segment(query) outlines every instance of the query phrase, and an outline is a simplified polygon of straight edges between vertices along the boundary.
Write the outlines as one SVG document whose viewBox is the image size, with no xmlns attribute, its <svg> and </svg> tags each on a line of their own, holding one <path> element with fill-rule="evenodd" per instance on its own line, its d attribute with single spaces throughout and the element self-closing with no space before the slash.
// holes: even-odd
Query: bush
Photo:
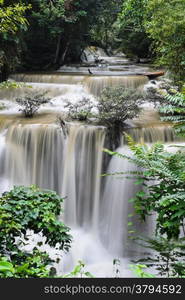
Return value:
<svg viewBox="0 0 185 300">
<path fill-rule="evenodd" d="M 11 277 L 20 278 L 30 278 L 28 277 L 34 278 L 49 277 L 51 273 L 50 269 L 48 266 L 53 262 L 49 257 L 49 256 L 46 252 L 42 252 L 37 249 L 34 249 L 32 253 L 24 253 L 21 251 L 17 252 L 13 257 L 12 261 L 8 261 L 7 257 L 0 257 L 0 278 L 7 278 Z"/>
<path fill-rule="evenodd" d="M 113 127 L 117 129 L 120 129 L 124 127 L 124 122 L 128 119 L 132 119 L 138 116 L 139 112 L 141 111 L 140 104 L 143 102 L 144 96 L 140 91 L 126 88 L 119 86 L 117 87 L 109 87 L 104 89 L 99 98 L 99 101 L 97 106 L 99 113 L 98 117 L 100 122 L 105 125 L 109 128 Z"/>
<path fill-rule="evenodd" d="M 92 111 L 93 106 L 94 106 L 91 100 L 88 98 L 83 97 L 79 102 L 75 103 L 69 102 L 71 101 L 66 101 L 66 103 L 65 107 L 66 107 L 69 109 L 68 116 L 70 119 L 75 120 L 81 121 L 85 121 L 89 118 L 93 116 Z"/>
<path fill-rule="evenodd" d="M 40 250 L 36 246 L 32 253 L 27 252 L 18 248 L 17 240 L 22 244 L 19 245 L 24 245 L 25 241 L 28 240 L 28 230 L 32 230 L 34 234 L 41 233 L 46 240 L 46 243 L 52 247 L 56 247 L 67 252 L 70 246 L 71 238 L 69 232 L 69 228 L 62 223 L 57 218 L 61 211 L 61 203 L 64 201 L 55 192 L 47 190 L 42 191 L 35 186 L 28 187 L 18 186 L 9 192 L 5 192 L 0 199 L 0 261 L 5 257 L 12 265 L 12 274 L 16 273 L 18 277 L 42 277 L 48 275 L 49 273 L 48 269 L 46 268 L 51 261 L 47 253 L 38 251 Z M 9 276 L 11 273 L 6 274 L 6 272 L 0 269 L 0 277 Z"/>
<path fill-rule="evenodd" d="M 16 98 L 16 102 L 22 107 L 20 110 L 21 111 L 24 113 L 25 117 L 33 117 L 33 115 L 37 112 L 41 105 L 42 105 L 49 102 L 51 99 L 45 97 L 45 93 L 34 93 L 36 94 L 30 93 L 26 93 L 24 97 L 22 98 Z"/>
</svg>

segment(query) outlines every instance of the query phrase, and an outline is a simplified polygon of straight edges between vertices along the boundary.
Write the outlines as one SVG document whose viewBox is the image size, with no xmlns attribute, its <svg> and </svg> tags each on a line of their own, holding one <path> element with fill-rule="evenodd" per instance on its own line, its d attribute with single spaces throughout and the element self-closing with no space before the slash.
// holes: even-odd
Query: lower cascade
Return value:
<svg viewBox="0 0 185 300">
<path fill-rule="evenodd" d="M 124 178 L 120 175 L 101 177 L 103 173 L 125 172 L 137 170 L 126 160 L 114 156 L 105 164 L 105 154 L 102 149 L 106 147 L 106 129 L 100 126 L 84 125 L 77 123 L 70 123 L 66 134 L 59 126 L 52 124 L 12 124 L 1 130 L 0 139 L 1 143 L 0 154 L 0 168 L 1 192 L 9 189 L 15 185 L 26 185 L 35 184 L 42 188 L 54 190 L 65 198 L 64 205 L 64 214 L 60 216 L 72 230 L 73 240 L 72 247 L 69 253 L 64 255 L 58 268 L 58 272 L 69 272 L 79 260 L 83 260 L 89 270 L 97 276 L 112 277 L 112 260 L 119 257 L 124 267 L 122 277 L 131 276 L 129 268 L 129 261 L 131 257 L 136 256 L 141 249 L 132 247 L 132 243 L 128 238 L 128 231 L 127 226 L 128 216 L 133 210 L 132 206 L 128 201 L 138 189 L 132 180 Z M 130 130 L 130 134 L 137 140 L 143 139 L 147 142 L 154 142 L 159 137 L 164 142 L 173 142 L 173 134 L 171 129 L 154 127 L 143 130 Z M 152 226 L 151 221 L 143 227 L 137 219 L 132 219 L 139 232 L 152 233 Z M 117 151 L 129 155 L 129 150 L 122 140 Z"/>
<path fill-rule="evenodd" d="M 106 127 L 89 123 L 65 120 L 64 127 L 56 120 L 66 114 L 66 100 L 74 104 L 82 100 L 91 101 L 95 110 L 99 96 L 103 88 L 119 86 L 127 88 L 142 90 L 145 85 L 150 84 L 148 77 L 144 75 L 147 71 L 148 67 L 125 64 L 125 56 L 118 62 L 113 58 L 109 57 L 105 71 L 101 66 L 91 68 L 90 73 L 87 67 L 63 67 L 59 72 L 31 74 L 27 73 L 12 74 L 9 81 L 15 80 L 21 86 L 16 89 L 9 88 L 0 90 L 0 99 L 3 108 L 0 112 L 0 193 L 10 190 L 14 185 L 36 185 L 41 188 L 56 191 L 64 200 L 64 209 L 59 218 L 70 228 L 73 239 L 68 253 L 53 249 L 46 244 L 42 245 L 42 250 L 47 249 L 51 254 L 60 258 L 60 262 L 55 266 L 59 276 L 72 271 L 79 261 L 83 261 L 86 269 L 96 277 L 115 277 L 113 261 L 118 258 L 120 262 L 120 277 L 130 277 L 134 276 L 129 266 L 132 259 L 137 258 L 144 252 L 143 248 L 135 244 L 129 237 L 128 223 L 131 221 L 136 232 L 151 237 L 154 230 L 155 216 L 151 216 L 143 224 L 134 213 L 133 203 L 128 202 L 142 186 L 135 185 L 135 180 L 126 178 L 125 174 L 130 171 L 138 171 L 136 167 L 127 160 L 116 156 L 109 156 L 105 153 L 104 148 L 112 149 L 123 154 L 132 155 L 122 135 L 117 137 L 116 142 L 111 140 L 111 136 Z M 148 144 L 161 141 L 167 145 L 171 143 L 182 142 L 180 138 L 176 137 L 170 125 L 160 122 L 158 113 L 147 103 L 137 119 L 127 121 L 125 131 L 137 142 L 144 142 Z M 41 106 L 39 113 L 32 118 L 23 118 L 15 100 L 31 90 L 35 93 L 47 93 L 51 101 Z M 30 243 L 25 247 L 28 251 L 39 241 L 43 241 L 42 236 L 36 236 L 30 233 Z"/>
</svg>

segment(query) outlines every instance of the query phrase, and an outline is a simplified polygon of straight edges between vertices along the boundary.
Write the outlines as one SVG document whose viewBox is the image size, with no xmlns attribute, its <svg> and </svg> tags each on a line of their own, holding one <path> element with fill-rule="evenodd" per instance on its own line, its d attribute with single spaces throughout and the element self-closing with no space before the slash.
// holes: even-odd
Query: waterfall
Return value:
<svg viewBox="0 0 185 300">
<path fill-rule="evenodd" d="M 121 258 L 123 271 L 122 276 L 129 276 L 128 263 L 129 257 L 136 255 L 141 250 L 132 245 L 128 238 L 127 224 L 128 220 L 128 214 L 133 212 L 132 206 L 127 201 L 132 198 L 139 187 L 133 184 L 133 180 L 122 178 L 118 175 L 102 178 L 104 155 L 102 150 L 105 145 L 106 130 L 102 127 L 82 125 L 78 123 L 70 123 L 68 127 L 68 132 L 66 136 L 58 125 L 50 124 L 10 124 L 6 130 L 1 131 L 0 140 L 0 169 L 1 191 L 8 189 L 15 185 L 25 185 L 36 184 L 40 187 L 54 190 L 64 198 L 64 213 L 61 217 L 71 229 L 74 238 L 71 251 L 63 257 L 62 265 L 57 269 L 61 272 L 69 272 L 80 259 L 86 263 L 88 270 L 95 272 L 95 276 L 111 276 L 112 270 L 112 260 L 117 257 Z M 156 137 L 160 137 L 162 142 L 168 138 L 168 142 L 175 140 L 171 128 L 166 128 L 167 135 L 163 127 L 143 130 L 131 129 L 130 133 L 138 140 L 142 139 L 148 142 Z M 135 171 L 136 167 L 126 160 L 116 157 L 112 157 L 106 169 L 107 173 Z M 150 222 L 142 226 L 138 220 L 133 217 L 133 222 L 140 233 L 147 230 L 151 234 L 152 230 Z M 121 153 L 129 154 L 128 148 L 124 145 L 116 150 Z"/>
<path fill-rule="evenodd" d="M 117 86 L 121 85 L 127 88 L 135 88 L 144 86 L 148 82 L 148 78 L 145 76 L 129 76 L 125 75 L 121 76 L 105 76 L 101 75 L 97 76 L 95 75 L 91 76 L 87 75 L 81 76 L 83 75 L 66 75 L 58 73 L 58 74 L 49 75 L 45 74 L 12 74 L 11 79 L 18 81 L 27 83 L 35 88 L 44 88 L 49 91 L 54 89 L 54 92 L 50 93 L 59 93 L 63 94 L 71 89 L 73 93 L 74 89 L 77 90 L 81 85 L 86 91 L 95 96 L 99 96 L 103 88 L 113 86 Z M 38 85 L 39 82 L 39 87 Z"/>
<path fill-rule="evenodd" d="M 98 227 L 99 217 L 99 209 L 103 152 L 102 150 L 104 145 L 105 131 L 103 127 L 85 126 L 77 124 L 69 126 L 69 135 L 65 137 L 62 130 L 57 125 L 19 125 L 9 127 L 6 134 L 6 141 L 4 141 L 5 137 L 1 136 L 1 139 L 4 143 L 0 153 L 4 151 L 4 165 L 0 168 L 4 169 L 5 175 L 9 180 L 10 186 L 17 185 L 25 185 L 36 184 L 40 187 L 57 191 L 61 196 L 66 197 L 65 206 L 65 222 L 71 226 L 91 226 L 94 230 Z"/>
<path fill-rule="evenodd" d="M 55 125 L 51 126 L 43 125 L 13 125 L 8 128 L 6 136 L 6 145 L 4 165 L 5 173 L 6 177 L 9 178 L 11 187 L 13 184 L 20 185 L 25 185 L 36 184 L 42 188 L 46 188 L 59 191 L 60 182 L 62 174 L 61 175 L 62 165 L 62 156 L 64 140 L 64 137 L 61 131 Z"/>
<path fill-rule="evenodd" d="M 123 87 L 135 89 L 136 88 L 141 87 L 148 82 L 148 78 L 145 76 L 89 76 L 87 77 L 86 77 L 84 85 L 85 85 L 90 93 L 96 96 L 99 96 L 102 90 L 107 87 L 123 86 Z"/>
<path fill-rule="evenodd" d="M 64 169 L 62 187 L 62 191 L 67 197 L 65 204 L 65 221 L 70 225 L 91 226 L 95 229 L 98 225 L 99 219 L 99 215 L 100 188 L 103 153 L 102 150 L 104 145 L 105 133 L 104 129 L 100 127 L 90 126 L 80 126 L 76 125 L 70 127 L 68 139 L 66 140 L 65 157 Z"/>
<path fill-rule="evenodd" d="M 118 175 L 108 176 L 106 180 L 105 188 L 102 201 L 102 215 L 104 215 L 101 226 L 102 237 L 105 244 L 108 250 L 115 255 L 121 257 L 125 254 L 127 246 L 127 239 L 128 233 L 127 226 L 129 210 L 128 207 L 128 200 L 131 199 L 136 191 L 136 187 L 131 179 L 126 179 L 125 175 Z M 123 172 L 136 171 L 137 167 L 135 166 L 127 160 L 116 156 L 113 156 L 111 160 L 108 167 L 107 173 L 109 174 Z M 116 151 L 122 154 L 129 155 L 131 154 L 127 146 L 116 149 Z"/>
<path fill-rule="evenodd" d="M 71 249 L 68 254 L 62 253 L 63 257 L 57 269 L 60 273 L 71 271 L 80 259 L 87 265 L 87 270 L 100 277 L 112 277 L 112 260 L 119 257 L 121 261 L 121 272 L 120 276 L 125 277 L 132 276 L 129 267 L 130 260 L 142 251 L 133 244 L 128 238 L 128 221 L 132 221 L 134 228 L 138 229 L 138 234 L 144 233 L 152 236 L 152 223 L 150 218 L 148 223 L 142 225 L 136 216 L 128 217 L 129 214 L 134 212 L 133 206 L 128 201 L 140 187 L 135 185 L 133 181 L 118 175 L 102 177 L 102 173 L 126 172 L 138 169 L 127 160 L 114 156 L 109 158 L 103 151 L 109 142 L 109 137 L 105 128 L 101 126 L 95 126 L 76 122 L 66 123 L 66 133 L 56 123 L 57 114 L 65 113 L 65 99 L 75 103 L 84 98 L 89 98 L 96 103 L 96 96 L 99 96 L 104 87 L 119 85 L 130 88 L 142 88 L 148 81 L 147 76 L 136 76 L 140 71 L 141 66 L 130 65 L 122 59 L 107 57 L 104 66 L 105 70 L 100 66 L 95 66 L 91 75 L 87 71 L 89 67 L 69 66 L 62 67 L 63 72 L 34 74 L 12 74 L 11 79 L 29 84 L 18 89 L 12 89 L 0 90 L 0 98 L 8 107 L 0 111 L 0 193 L 17 185 L 28 185 L 35 184 L 42 188 L 54 190 L 64 199 L 64 212 L 59 218 L 65 222 L 71 229 L 73 240 Z M 181 138 L 176 137 L 171 127 L 160 122 L 155 111 L 145 109 L 144 113 L 130 123 L 133 128 L 126 129 L 136 142 L 152 143 L 159 141 L 166 143 L 182 142 Z M 22 118 L 15 101 L 15 97 L 21 97 L 26 91 L 47 92 L 48 96 L 52 98 L 51 103 L 41 107 L 39 113 L 33 118 Z M 122 137 L 117 151 L 126 154 L 131 154 Z"/>
</svg>

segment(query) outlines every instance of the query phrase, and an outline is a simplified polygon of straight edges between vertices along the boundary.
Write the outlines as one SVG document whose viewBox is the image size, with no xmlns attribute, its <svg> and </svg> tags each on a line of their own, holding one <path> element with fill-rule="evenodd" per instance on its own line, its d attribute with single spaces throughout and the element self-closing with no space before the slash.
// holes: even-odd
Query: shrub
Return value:
<svg viewBox="0 0 185 300">
<path fill-rule="evenodd" d="M 61 203 L 64 201 L 55 192 L 47 190 L 42 191 L 35 186 L 27 187 L 19 186 L 14 188 L 9 192 L 5 192 L 0 199 L 0 258 L 6 257 L 9 262 L 13 264 L 12 274 L 14 273 L 21 277 L 40 277 L 48 275 L 47 267 L 51 260 L 46 252 L 40 252 L 36 246 L 32 253 L 27 253 L 27 252 L 18 248 L 17 240 L 18 242 L 19 240 L 22 246 L 28 238 L 28 230 L 31 230 L 35 233 L 41 233 L 46 240 L 46 243 L 52 247 L 56 247 L 67 252 L 70 246 L 71 238 L 68 227 L 56 218 L 61 213 Z M 0 277 L 2 275 L 0 271 Z"/>
<path fill-rule="evenodd" d="M 65 107 L 67 107 L 69 111 L 68 112 L 68 117 L 73 120 L 84 121 L 85 121 L 89 118 L 93 116 L 92 111 L 92 109 L 94 106 L 93 102 L 88 98 L 83 97 L 79 102 L 75 103 L 69 102 L 71 101 L 66 101 L 66 103 Z"/>
<path fill-rule="evenodd" d="M 24 113 L 25 117 L 33 117 L 33 115 L 37 112 L 41 105 L 42 105 L 49 102 L 51 99 L 45 97 L 45 93 L 26 93 L 24 97 L 20 98 L 16 98 L 16 102 L 22 107 L 20 110 L 21 111 Z"/>
<path fill-rule="evenodd" d="M 105 125 L 109 128 L 113 127 L 119 129 L 124 127 L 124 122 L 128 119 L 132 119 L 138 116 L 138 115 L 141 110 L 140 105 L 144 101 L 144 96 L 141 91 L 126 88 L 119 86 L 117 87 L 108 87 L 103 90 L 99 98 L 98 104 L 97 106 L 99 113 L 98 117 L 100 122 Z"/>
</svg>

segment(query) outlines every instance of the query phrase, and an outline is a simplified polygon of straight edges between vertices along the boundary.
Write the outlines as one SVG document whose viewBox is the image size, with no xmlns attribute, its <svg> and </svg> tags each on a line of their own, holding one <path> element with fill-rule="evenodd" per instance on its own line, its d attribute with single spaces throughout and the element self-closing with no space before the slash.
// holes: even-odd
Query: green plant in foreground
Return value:
<svg viewBox="0 0 185 300">
<path fill-rule="evenodd" d="M 75 267 L 73 271 L 66 275 L 62 276 L 64 278 L 75 278 L 79 277 L 81 278 L 86 277 L 91 278 L 95 277 L 89 272 L 85 271 L 84 270 L 85 265 L 84 262 L 80 261 L 78 261 L 78 263 Z"/>
<path fill-rule="evenodd" d="M 124 159 L 127 159 L 134 164 L 141 170 L 134 172 L 119 173 L 136 179 L 138 184 L 142 184 L 143 188 L 129 201 L 134 203 L 135 211 L 140 217 L 142 221 L 145 221 L 147 215 L 151 215 L 154 211 L 157 215 L 156 222 L 156 232 L 162 235 L 166 234 L 168 238 L 178 238 L 181 230 L 185 232 L 184 226 L 185 212 L 185 156 L 183 148 L 175 153 L 166 151 L 164 147 L 161 143 L 157 143 L 151 146 L 151 147 L 144 144 L 136 144 L 128 135 L 127 137 L 128 143 L 133 155 L 126 155 L 111 151 L 105 150 L 109 154 L 118 156 Z"/>
<path fill-rule="evenodd" d="M 63 201 L 55 192 L 47 190 L 41 190 L 35 186 L 28 187 L 18 186 L 13 188 L 10 192 L 5 192 L 0 199 L 0 257 L 6 257 L 8 262 L 13 264 L 14 272 L 14 277 L 46 277 L 50 274 L 47 268 L 51 261 L 47 253 L 39 251 L 37 247 L 30 253 L 27 252 L 18 248 L 18 244 L 23 245 L 28 239 L 28 230 L 32 230 L 35 233 L 42 233 L 43 237 L 46 241 L 46 243 L 52 247 L 56 247 L 61 250 L 68 251 L 71 243 L 71 236 L 69 233 L 69 229 L 67 226 L 57 219 L 57 217 L 61 212 L 61 205 Z"/>
<path fill-rule="evenodd" d="M 168 239 L 165 237 L 159 236 L 154 238 L 138 238 L 135 240 L 139 241 L 140 245 L 146 249 L 153 250 L 149 254 L 145 253 L 145 257 L 144 257 L 134 262 L 137 263 L 145 263 L 146 267 L 151 267 L 157 271 L 160 276 L 165 277 L 185 277 L 185 238 L 181 238 L 177 240 L 173 239 Z"/>
<path fill-rule="evenodd" d="M 166 99 L 167 104 L 160 107 L 159 111 L 161 114 L 161 120 L 164 121 L 171 122 L 175 125 L 174 126 L 175 131 L 178 135 L 185 136 L 185 94 L 182 92 L 173 91 L 175 92 L 164 95 L 165 101 Z"/>
<path fill-rule="evenodd" d="M 11 277 L 18 278 L 26 278 L 33 277 L 31 278 L 44 277 L 50 277 L 51 267 L 53 262 L 49 257 L 49 256 L 46 252 L 42 252 L 35 248 L 32 253 L 25 253 L 27 252 L 18 251 L 16 254 L 12 255 L 12 259 L 10 262 L 7 257 L 4 257 L 0 258 L 0 278 L 7 278 Z"/>
<path fill-rule="evenodd" d="M 154 275 L 144 271 L 144 270 L 149 267 L 147 265 L 139 264 L 133 264 L 129 266 L 131 267 L 130 268 L 137 277 L 142 278 L 152 278 L 156 277 Z"/>
</svg>

